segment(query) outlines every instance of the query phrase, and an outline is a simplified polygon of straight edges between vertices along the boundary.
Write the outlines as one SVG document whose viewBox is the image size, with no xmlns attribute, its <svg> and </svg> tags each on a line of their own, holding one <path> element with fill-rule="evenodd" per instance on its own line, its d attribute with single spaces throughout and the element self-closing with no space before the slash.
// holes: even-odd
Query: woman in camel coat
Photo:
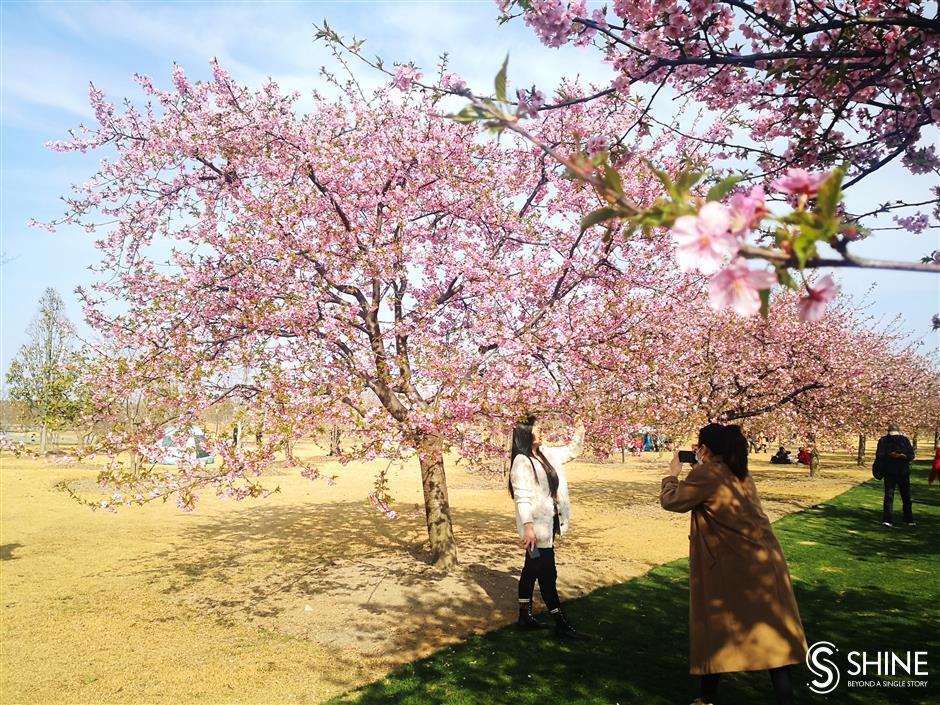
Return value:
<svg viewBox="0 0 940 705">
<path fill-rule="evenodd" d="M 673 458 L 668 475 L 662 480 L 661 505 L 665 510 L 691 513 L 690 556 L 690 673 L 702 676 L 702 703 L 715 703 L 720 673 L 769 669 L 778 704 L 792 703 L 791 665 L 802 662 L 807 646 L 787 566 L 781 547 L 761 506 L 754 482 L 747 470 L 747 443 L 738 426 L 709 425 L 701 429 L 695 455 L 698 462 L 683 481 L 677 479 L 682 467 L 677 455 Z"/>
</svg>

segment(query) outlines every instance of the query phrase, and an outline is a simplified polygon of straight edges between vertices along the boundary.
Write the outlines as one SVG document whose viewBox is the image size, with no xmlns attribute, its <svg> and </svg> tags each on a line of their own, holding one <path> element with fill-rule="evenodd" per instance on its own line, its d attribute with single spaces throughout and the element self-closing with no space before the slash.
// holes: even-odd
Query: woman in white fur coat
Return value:
<svg viewBox="0 0 940 705">
<path fill-rule="evenodd" d="M 557 578 L 554 551 L 555 535 L 563 535 L 568 529 L 570 517 L 570 501 L 564 464 L 582 452 L 585 427 L 579 422 L 572 443 L 563 447 L 543 446 L 541 429 L 537 419 L 533 414 L 517 424 L 513 432 L 509 491 L 515 502 L 517 526 L 526 554 L 518 588 L 519 611 L 518 628 L 528 630 L 540 629 L 546 626 L 535 619 L 532 613 L 532 600 L 535 582 L 538 581 L 542 598 L 556 622 L 556 632 L 560 637 L 570 639 L 585 639 L 590 638 L 573 627 L 562 609 L 556 586 Z"/>
</svg>

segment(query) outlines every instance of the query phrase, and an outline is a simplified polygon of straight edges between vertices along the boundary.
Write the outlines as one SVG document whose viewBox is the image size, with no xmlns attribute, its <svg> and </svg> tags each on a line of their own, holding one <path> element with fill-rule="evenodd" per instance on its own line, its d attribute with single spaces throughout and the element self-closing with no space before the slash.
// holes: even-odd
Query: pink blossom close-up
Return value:
<svg viewBox="0 0 940 705">
<path fill-rule="evenodd" d="M 697 270 L 703 274 L 710 275 L 718 271 L 726 260 L 731 258 L 738 252 L 740 245 L 736 238 L 729 231 L 731 224 L 731 214 L 727 207 L 719 203 L 709 202 L 702 207 L 697 216 L 680 216 L 675 222 L 671 230 L 676 246 L 676 259 L 681 271 Z"/>
<path fill-rule="evenodd" d="M 604 135 L 594 135 L 586 141 L 586 150 L 590 156 L 594 156 L 608 149 L 609 139 Z"/>
<path fill-rule="evenodd" d="M 801 320 L 809 322 L 818 320 L 823 316 L 826 306 L 838 293 L 840 288 L 834 281 L 831 276 L 827 275 L 818 281 L 817 285 L 812 287 L 807 285 L 808 296 L 801 298 L 798 304 L 798 309 Z"/>
<path fill-rule="evenodd" d="M 741 191 L 732 195 L 728 203 L 731 213 L 730 232 L 737 236 L 743 236 L 756 227 L 768 212 L 765 202 L 765 193 L 763 185 L 756 185 L 748 192 Z"/>
<path fill-rule="evenodd" d="M 746 260 L 740 257 L 712 277 L 709 284 L 709 302 L 712 308 L 719 310 L 729 308 L 739 315 L 747 317 L 756 315 L 760 309 L 760 290 L 769 288 L 777 283 L 777 275 L 771 271 L 749 269 Z"/>
<path fill-rule="evenodd" d="M 398 65 L 395 68 L 393 81 L 396 88 L 402 92 L 408 92 L 411 88 L 413 83 L 420 80 L 423 76 L 415 67 L 411 66 Z"/>
<path fill-rule="evenodd" d="M 802 195 L 808 197 L 815 196 L 821 186 L 830 176 L 830 172 L 820 172 L 812 173 L 802 168 L 790 168 L 784 176 L 771 182 L 771 189 L 790 195 Z"/>
</svg>

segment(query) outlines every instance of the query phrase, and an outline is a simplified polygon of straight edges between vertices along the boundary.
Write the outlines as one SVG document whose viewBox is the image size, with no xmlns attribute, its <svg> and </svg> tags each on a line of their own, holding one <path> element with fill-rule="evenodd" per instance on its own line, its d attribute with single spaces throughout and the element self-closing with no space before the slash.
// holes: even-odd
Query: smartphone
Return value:
<svg viewBox="0 0 940 705">
<path fill-rule="evenodd" d="M 679 460 L 683 463 L 696 464 L 697 462 L 694 451 L 687 451 L 679 450 L 678 455 Z"/>
<path fill-rule="evenodd" d="M 540 553 L 539 548 L 536 546 L 531 548 L 528 553 L 530 557 L 534 559 L 540 557 Z"/>
</svg>

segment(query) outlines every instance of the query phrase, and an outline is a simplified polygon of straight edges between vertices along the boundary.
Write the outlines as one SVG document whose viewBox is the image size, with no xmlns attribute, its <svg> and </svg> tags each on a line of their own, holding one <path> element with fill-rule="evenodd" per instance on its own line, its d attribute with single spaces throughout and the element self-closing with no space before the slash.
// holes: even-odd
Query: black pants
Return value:
<svg viewBox="0 0 940 705">
<path fill-rule="evenodd" d="M 532 558 L 526 553 L 525 560 L 518 588 L 518 596 L 520 600 L 532 599 L 536 580 L 538 581 L 541 594 L 544 601 L 549 610 L 554 610 L 560 606 L 560 601 L 556 587 L 557 577 L 554 548 L 539 548 L 540 554 L 538 558 Z"/>
<path fill-rule="evenodd" d="M 790 666 L 786 666 L 769 670 L 770 677 L 777 705 L 792 705 L 794 701 Z M 704 703 L 713 704 L 717 703 L 717 692 L 721 674 L 717 673 L 701 676 L 701 698 Z"/>
<path fill-rule="evenodd" d="M 895 488 L 899 490 L 901 495 L 903 510 L 904 522 L 913 522 L 912 509 L 912 503 L 910 491 L 910 474 L 904 474 L 900 475 L 892 474 L 886 474 L 884 477 L 884 492 L 883 521 L 891 524 L 892 520 Z"/>
</svg>

